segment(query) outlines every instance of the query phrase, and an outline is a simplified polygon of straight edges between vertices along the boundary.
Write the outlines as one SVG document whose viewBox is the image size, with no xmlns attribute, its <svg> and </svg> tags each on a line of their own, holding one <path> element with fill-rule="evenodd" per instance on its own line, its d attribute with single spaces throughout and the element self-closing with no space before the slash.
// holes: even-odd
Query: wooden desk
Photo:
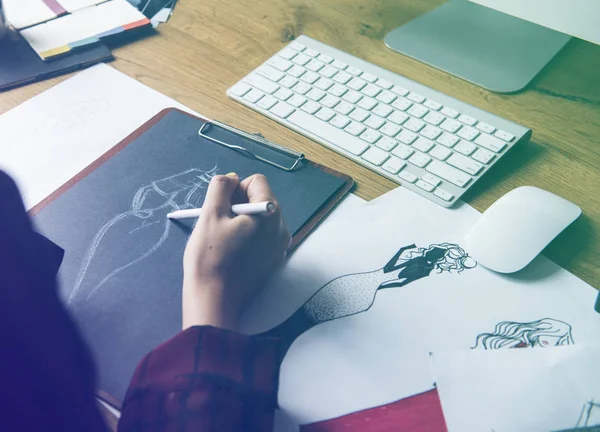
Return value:
<svg viewBox="0 0 600 432">
<path fill-rule="evenodd" d="M 302 151 L 311 159 L 346 172 L 358 181 L 357 195 L 369 200 L 390 190 L 395 184 L 254 112 L 231 101 L 224 95 L 227 89 L 298 35 L 305 34 L 485 110 L 532 128 L 534 133 L 530 143 L 515 150 L 481 180 L 464 199 L 481 212 L 510 189 L 523 185 L 538 186 L 571 200 L 583 209 L 583 216 L 545 251 L 548 257 L 594 286 L 600 287 L 600 87 L 598 79 L 600 67 L 600 46 L 574 39 L 526 91 L 512 96 L 494 94 L 391 51 L 384 46 L 382 39 L 388 31 L 442 4 L 444 0 L 210 0 L 180 0 L 171 21 L 159 27 L 158 35 L 114 50 L 114 67 L 155 89 L 208 116 L 248 130 L 262 131 L 267 137 Z M 0 94 L 0 114 L 65 79 L 61 77 Z"/>
</svg>

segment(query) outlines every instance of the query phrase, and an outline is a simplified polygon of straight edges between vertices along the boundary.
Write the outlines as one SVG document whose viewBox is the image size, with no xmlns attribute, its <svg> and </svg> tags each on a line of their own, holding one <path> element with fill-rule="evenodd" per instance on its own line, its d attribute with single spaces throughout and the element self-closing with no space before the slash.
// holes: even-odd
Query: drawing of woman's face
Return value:
<svg viewBox="0 0 600 432">
<path fill-rule="evenodd" d="M 559 345 L 560 336 L 546 335 L 540 335 L 537 339 L 537 341 L 540 347 L 550 347 Z"/>
</svg>

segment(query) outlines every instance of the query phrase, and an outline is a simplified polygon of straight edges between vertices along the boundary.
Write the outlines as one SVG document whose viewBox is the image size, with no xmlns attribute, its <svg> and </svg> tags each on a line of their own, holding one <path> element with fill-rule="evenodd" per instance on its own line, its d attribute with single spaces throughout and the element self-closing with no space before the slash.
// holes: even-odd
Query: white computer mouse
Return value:
<svg viewBox="0 0 600 432">
<path fill-rule="evenodd" d="M 532 186 L 524 186 L 513 190 L 502 197 L 486 210 L 467 236 L 465 245 L 468 252 L 478 263 L 492 270 L 503 273 L 512 273 L 522 269 L 528 264 L 563 230 L 579 217 L 581 210 L 578 206 L 550 192 Z"/>
</svg>

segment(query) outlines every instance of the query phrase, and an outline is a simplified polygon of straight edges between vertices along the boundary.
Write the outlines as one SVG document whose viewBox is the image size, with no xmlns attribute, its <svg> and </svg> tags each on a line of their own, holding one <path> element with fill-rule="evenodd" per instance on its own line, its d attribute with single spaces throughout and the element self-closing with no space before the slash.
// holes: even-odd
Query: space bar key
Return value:
<svg viewBox="0 0 600 432">
<path fill-rule="evenodd" d="M 336 146 L 357 156 L 363 153 L 370 145 L 333 126 L 299 110 L 297 110 L 286 119 L 286 120 L 310 133 L 319 137 Z"/>
</svg>

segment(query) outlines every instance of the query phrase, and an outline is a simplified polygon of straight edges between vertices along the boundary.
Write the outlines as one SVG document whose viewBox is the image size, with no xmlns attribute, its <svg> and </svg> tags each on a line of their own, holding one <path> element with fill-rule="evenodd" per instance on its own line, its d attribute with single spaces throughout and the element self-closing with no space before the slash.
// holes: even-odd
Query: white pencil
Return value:
<svg viewBox="0 0 600 432">
<path fill-rule="evenodd" d="M 237 215 L 251 215 L 271 212 L 275 210 L 275 205 L 271 202 L 265 202 L 238 204 L 232 205 L 231 212 Z M 192 209 L 178 210 L 167 214 L 167 218 L 178 220 L 192 218 L 198 218 L 201 213 L 201 208 Z"/>
</svg>

